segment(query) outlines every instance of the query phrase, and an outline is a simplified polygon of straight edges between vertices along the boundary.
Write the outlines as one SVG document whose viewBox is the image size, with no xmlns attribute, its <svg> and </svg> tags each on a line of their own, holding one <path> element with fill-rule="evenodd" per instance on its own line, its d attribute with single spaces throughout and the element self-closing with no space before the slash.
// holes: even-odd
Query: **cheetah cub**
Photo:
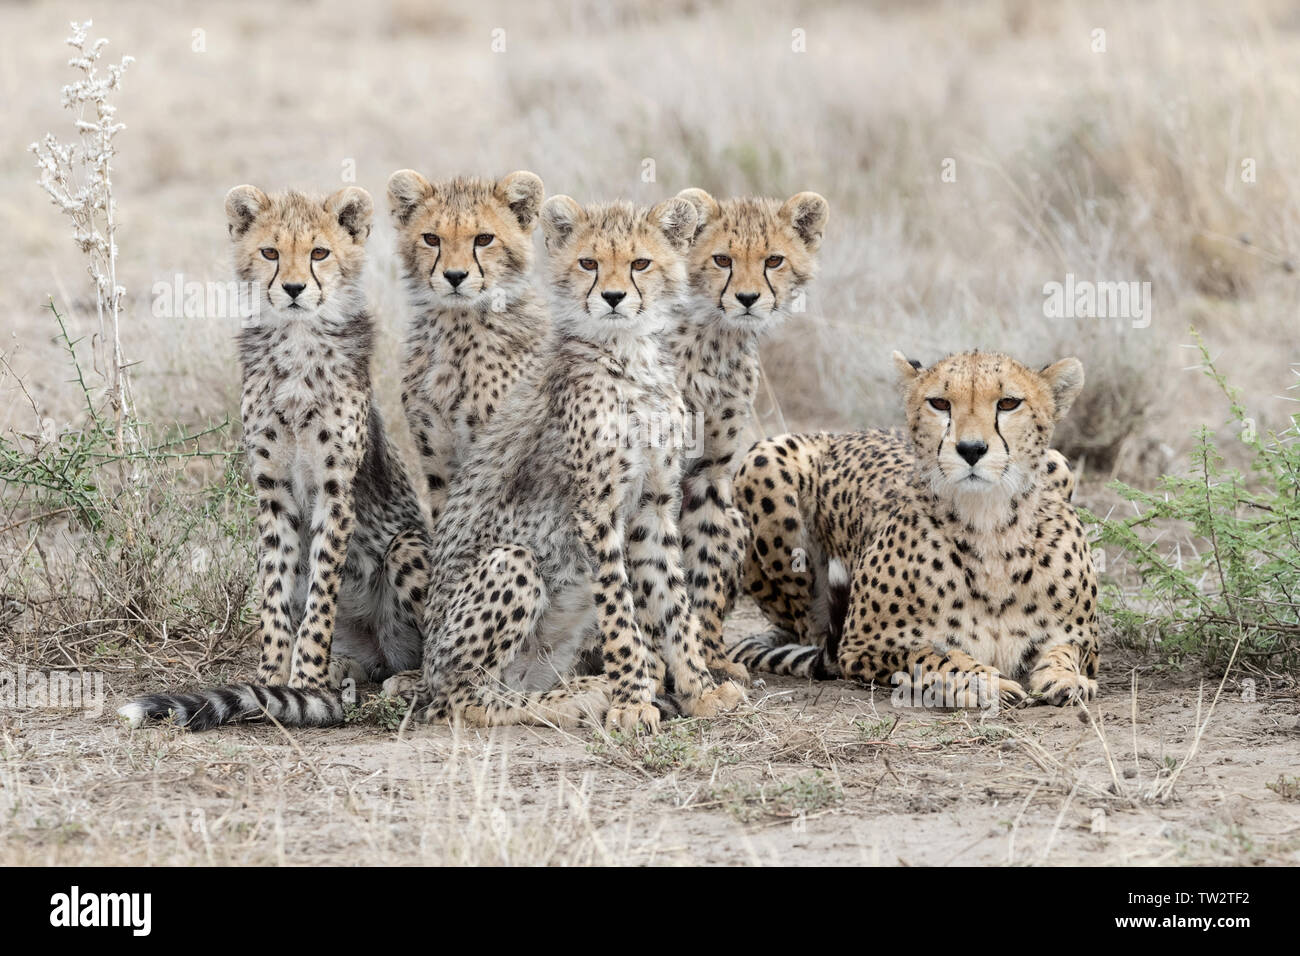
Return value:
<svg viewBox="0 0 1300 956">
<path fill-rule="evenodd" d="M 457 476 L 434 537 L 423 678 L 414 695 L 426 718 L 457 717 L 477 726 L 527 722 L 572 725 L 586 715 L 603 715 L 610 729 L 655 731 L 661 716 L 652 701 L 651 650 L 662 655 L 686 711 L 703 717 L 732 708 L 744 699 L 739 686 L 717 685 L 706 667 L 685 585 L 676 528 L 684 410 L 672 367 L 661 350 L 661 336 L 685 282 L 684 253 L 695 228 L 696 209 L 683 199 L 670 199 L 647 211 L 622 203 L 582 207 L 569 197 L 555 196 L 542 206 L 555 330 L 545 349 L 483 432 Z M 577 656 L 591 643 L 602 650 L 603 674 L 571 677 Z"/>
<path fill-rule="evenodd" d="M 685 308 L 670 330 L 669 338 L 687 411 L 696 428 L 685 469 L 680 530 L 688 583 L 710 667 L 746 679 L 745 667 L 728 659 L 721 638 L 728 596 L 734 594 L 738 582 L 730 578 L 740 566 L 748 543 L 748 527 L 733 506 L 732 479 L 744 450 L 745 434 L 758 387 L 760 338 L 792 313 L 817 267 L 817 254 L 828 217 L 827 200 L 814 192 L 802 192 L 783 202 L 760 197 L 717 200 L 699 188 L 678 193 L 698 209 L 697 231 L 688 258 L 688 296 Z"/>
<path fill-rule="evenodd" d="M 910 440 L 886 431 L 782 436 L 754 445 L 736 478 L 737 496 L 755 535 L 744 567 L 744 585 L 776 630 L 735 644 L 732 654 L 752 668 L 823 679 L 842 676 L 892 683 L 915 692 L 941 691 L 947 706 L 986 706 L 1030 697 L 1058 705 L 1095 697 L 1099 650 L 1096 575 L 1082 525 L 1069 501 L 1074 481 L 1062 456 L 1048 447 L 1053 432 L 1084 384 L 1081 362 L 1069 357 L 1036 372 L 1004 354 L 973 352 L 949 357 L 929 368 L 917 368 L 896 352 Z"/>
<path fill-rule="evenodd" d="M 529 171 L 514 172 L 497 182 L 465 177 L 433 184 L 413 170 L 400 170 L 389 177 L 388 192 L 406 285 L 414 314 L 406 340 L 401 401 L 419 454 L 425 495 L 435 524 L 445 505 L 448 485 L 479 429 L 493 416 L 549 332 L 549 321 L 531 286 L 532 234 L 545 191 L 541 179 Z"/>
<path fill-rule="evenodd" d="M 134 724 L 172 714 L 176 723 L 197 730 L 267 713 L 285 725 L 325 725 L 342 720 L 341 679 L 347 674 L 377 679 L 419 663 L 429 541 L 417 497 L 373 403 L 370 370 L 373 330 L 361 283 L 372 213 L 370 195 L 350 186 L 322 200 L 293 192 L 270 196 L 247 184 L 230 190 L 225 202 L 238 277 L 256 288 L 262 306 L 258 321 L 239 333 L 239 352 L 243 371 L 241 417 L 258 504 L 258 582 L 262 647 L 257 681 L 181 695 L 157 694 L 133 701 L 118 711 Z"/>
</svg>

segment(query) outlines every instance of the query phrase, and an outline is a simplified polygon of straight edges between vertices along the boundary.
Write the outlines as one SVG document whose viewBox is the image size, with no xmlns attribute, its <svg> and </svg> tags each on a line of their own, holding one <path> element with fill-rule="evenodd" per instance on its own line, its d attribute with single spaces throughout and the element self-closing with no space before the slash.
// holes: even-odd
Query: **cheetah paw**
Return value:
<svg viewBox="0 0 1300 956">
<path fill-rule="evenodd" d="M 345 680 L 350 678 L 354 684 L 367 680 L 368 676 L 362 666 L 356 661 L 350 658 L 338 655 L 332 655 L 329 667 L 329 686 L 334 689 L 338 689 L 342 687 Z"/>
<path fill-rule="evenodd" d="M 1021 684 L 1004 676 L 999 672 L 991 669 L 987 672 L 981 672 L 949 681 L 939 681 L 935 686 L 946 706 L 951 706 L 960 709 L 996 710 L 1000 707 L 1014 707 L 1024 701 L 1028 695 Z"/>
<path fill-rule="evenodd" d="M 417 670 L 409 670 L 397 673 L 386 679 L 381 686 L 383 694 L 391 697 L 412 700 L 418 683 L 423 672 Z"/>
<path fill-rule="evenodd" d="M 730 660 L 725 657 L 719 657 L 709 661 L 707 667 L 714 677 L 720 684 L 725 681 L 732 680 L 744 685 L 749 683 L 749 674 L 747 669 L 742 663 Z"/>
<path fill-rule="evenodd" d="M 1036 701 L 1058 707 L 1094 699 L 1098 693 L 1097 681 L 1078 673 L 1062 669 L 1046 669 L 1030 678 L 1030 691 Z"/>
<path fill-rule="evenodd" d="M 995 679 L 1001 705 L 1013 707 L 1025 701 L 1028 695 L 1024 688 L 1020 683 L 999 675 Z"/>
<path fill-rule="evenodd" d="M 651 703 L 643 702 L 611 706 L 605 716 L 605 726 L 608 731 L 618 731 L 625 734 L 655 734 L 659 733 L 660 711 Z"/>
<path fill-rule="evenodd" d="M 686 702 L 685 708 L 692 717 L 711 717 L 734 710 L 748 700 L 743 687 L 731 681 L 726 681 L 707 691 L 693 700 Z"/>
<path fill-rule="evenodd" d="M 544 721 L 562 729 L 571 729 L 579 726 L 607 709 L 609 699 L 607 690 L 603 686 L 598 685 L 583 689 L 575 689 L 561 700 L 546 703 L 538 707 L 538 714 Z"/>
</svg>

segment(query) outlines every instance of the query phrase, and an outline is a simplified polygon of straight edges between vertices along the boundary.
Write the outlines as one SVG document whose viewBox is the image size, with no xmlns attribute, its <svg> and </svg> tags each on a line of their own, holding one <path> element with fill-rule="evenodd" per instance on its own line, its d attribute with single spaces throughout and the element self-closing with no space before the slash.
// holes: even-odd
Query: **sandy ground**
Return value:
<svg viewBox="0 0 1300 956">
<path fill-rule="evenodd" d="M 95 720 L 32 712 L 4 714 L 0 782 L 0 863 L 298 864 L 412 863 L 815 864 L 1300 864 L 1300 796 L 1284 784 L 1297 770 L 1300 739 L 1295 693 L 1256 685 L 1253 700 L 1231 681 L 1206 721 L 1215 687 L 1110 654 L 1102 671 L 1102 698 L 1086 711 L 1037 708 L 988 714 L 893 707 L 888 692 L 843 682 L 813 684 L 779 677 L 751 690 L 753 708 L 729 718 L 672 723 L 655 738 L 616 741 L 593 729 L 508 728 L 487 732 L 424 726 L 398 734 L 374 723 L 311 731 L 248 724 L 198 736 L 166 727 L 127 732 L 107 714 Z M 746 606 L 730 622 L 733 636 L 759 626 L 757 611 Z M 143 686 L 126 677 L 109 679 L 109 705 Z"/>
</svg>

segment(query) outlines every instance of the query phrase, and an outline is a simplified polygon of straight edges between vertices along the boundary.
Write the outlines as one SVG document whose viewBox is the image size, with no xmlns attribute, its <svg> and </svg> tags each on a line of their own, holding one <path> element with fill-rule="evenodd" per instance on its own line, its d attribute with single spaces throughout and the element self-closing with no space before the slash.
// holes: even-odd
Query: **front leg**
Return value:
<svg viewBox="0 0 1300 956">
<path fill-rule="evenodd" d="M 677 474 L 672 453 L 649 450 L 657 459 L 652 466 L 629 538 L 628 561 L 639 617 L 644 632 L 651 637 L 655 651 L 663 658 L 688 715 L 709 716 L 734 708 L 745 698 L 742 690 L 729 680 L 719 685 L 709 671 L 709 663 L 686 583 L 675 519 L 679 506 Z M 729 670 L 744 672 L 743 665 L 731 664 Z"/>
<path fill-rule="evenodd" d="M 636 621 L 636 610 L 626 563 L 622 523 L 619 516 L 621 495 L 627 495 L 625 478 L 629 472 L 625 451 L 616 440 L 603 439 L 592 442 L 584 416 L 597 417 L 576 402 L 567 425 L 568 459 L 577 494 L 576 527 L 591 579 L 604 667 L 611 703 L 606 719 L 606 727 L 630 733 L 640 729 L 657 733 L 660 715 L 652 701 L 653 687 L 650 649 Z M 619 436 L 618 430 L 610 428 L 602 434 Z"/>
<path fill-rule="evenodd" d="M 341 581 L 354 522 L 353 488 L 357 467 L 364 456 L 367 437 L 364 427 L 368 411 L 364 402 L 353 409 L 345 409 L 336 419 L 319 422 L 321 470 L 319 487 L 308 490 L 313 504 L 310 530 L 309 579 L 303 619 L 298 631 L 294 651 L 290 687 L 328 688 L 331 645 L 337 613 Z"/>
<path fill-rule="evenodd" d="M 660 714 L 652 702 L 653 690 L 649 649 L 636 621 L 636 610 L 625 565 L 621 536 L 611 514 L 602 514 L 598 511 L 583 511 L 578 516 L 579 531 L 592 569 L 593 599 L 596 606 L 604 669 L 610 691 L 611 705 L 606 717 L 606 727 L 627 732 L 644 731 L 657 733 Z"/>
<path fill-rule="evenodd" d="M 1021 702 L 1026 696 L 1022 686 L 963 650 L 961 635 L 944 629 L 942 623 L 929 613 L 921 616 L 899 608 L 904 600 L 924 611 L 912 579 L 896 586 L 905 591 L 898 603 L 886 604 L 895 594 L 875 575 L 874 587 L 870 552 L 861 557 L 853 570 L 849 602 L 837 655 L 839 668 L 846 678 L 894 686 L 903 703 L 920 701 L 927 706 L 989 709 Z M 892 526 L 882 534 L 882 540 L 893 530 Z"/>
<path fill-rule="evenodd" d="M 250 457 L 250 469 L 258 501 L 258 557 L 257 572 L 261 645 L 257 682 L 269 686 L 282 686 L 289 682 L 295 632 L 294 592 L 299 556 L 299 531 L 301 518 L 285 468 L 289 456 L 284 424 L 278 423 L 248 430 L 246 438 Z"/>
<path fill-rule="evenodd" d="M 745 681 L 749 678 L 745 667 L 729 658 L 723 641 L 723 625 L 739 591 L 741 573 L 750 540 L 748 527 L 739 511 L 730 506 L 731 481 L 720 474 L 700 473 L 683 482 L 680 530 L 682 542 L 681 552 L 692 608 L 698 623 L 700 638 L 709 668 L 723 676 Z"/>
<path fill-rule="evenodd" d="M 1099 639 L 1096 600 L 1098 591 L 1096 573 L 1082 524 L 1073 511 L 1065 510 L 1057 520 L 1043 529 L 1042 541 L 1059 542 L 1056 558 L 1066 562 L 1062 579 L 1048 589 L 1048 597 L 1055 595 L 1054 620 L 1047 626 L 1031 663 L 1027 680 L 1030 694 L 1042 702 L 1058 706 L 1091 700 L 1098 694 Z M 1062 456 L 1051 450 L 1046 468 L 1059 476 L 1055 492 L 1067 497 L 1073 486 L 1073 479 Z M 1041 553 L 1050 557 L 1051 549 Z"/>
</svg>

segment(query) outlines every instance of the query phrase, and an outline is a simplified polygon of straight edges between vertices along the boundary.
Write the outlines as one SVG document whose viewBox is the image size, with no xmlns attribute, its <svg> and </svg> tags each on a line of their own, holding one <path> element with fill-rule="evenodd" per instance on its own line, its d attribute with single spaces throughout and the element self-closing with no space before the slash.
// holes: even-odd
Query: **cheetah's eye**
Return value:
<svg viewBox="0 0 1300 956">
<path fill-rule="evenodd" d="M 1000 411 L 1013 411 L 1021 405 L 1023 400 L 1018 398 L 1005 397 L 997 402 L 997 409 Z"/>
<path fill-rule="evenodd" d="M 440 245 L 440 239 L 436 234 L 426 233 L 422 237 L 428 246 L 437 247 Z"/>
<path fill-rule="evenodd" d="M 278 252 L 275 248 L 268 247 L 260 249 L 261 254 L 266 260 L 274 261 L 278 259 Z"/>
<path fill-rule="evenodd" d="M 595 271 L 597 267 L 597 263 L 596 260 L 589 258 L 583 258 L 578 260 L 579 265 L 586 271 Z"/>
<path fill-rule="evenodd" d="M 645 258 L 641 258 L 633 261 L 631 265 L 633 270 L 640 272 L 641 271 L 645 271 L 651 263 L 651 260 Z"/>
<path fill-rule="evenodd" d="M 327 258 L 330 254 L 330 250 L 318 247 L 312 250 L 311 255 L 311 259 L 315 261 L 321 261 Z"/>
<path fill-rule="evenodd" d="M 950 410 L 951 404 L 949 400 L 942 398 L 931 398 L 927 400 L 931 407 L 937 411 L 946 412 Z"/>
<path fill-rule="evenodd" d="M 478 247 L 485 247 L 491 244 L 495 237 L 493 234 L 482 233 L 476 236 L 475 239 L 475 245 Z"/>
<path fill-rule="evenodd" d="M 730 268 L 732 264 L 732 260 L 730 256 L 718 254 L 713 256 L 713 260 L 716 265 L 722 268 Z"/>
<path fill-rule="evenodd" d="M 784 257 L 779 255 L 770 255 L 765 261 L 766 268 L 771 269 L 778 268 L 784 261 Z"/>
</svg>

